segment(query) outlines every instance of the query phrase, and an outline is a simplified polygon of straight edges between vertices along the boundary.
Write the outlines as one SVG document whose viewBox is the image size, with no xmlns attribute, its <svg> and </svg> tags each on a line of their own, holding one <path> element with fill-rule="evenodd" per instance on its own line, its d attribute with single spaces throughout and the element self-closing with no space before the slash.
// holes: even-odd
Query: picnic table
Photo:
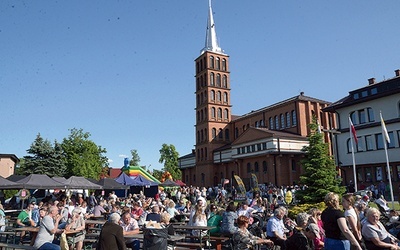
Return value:
<svg viewBox="0 0 400 250">
<path fill-rule="evenodd" d="M 200 231 L 198 238 L 200 242 L 200 246 L 202 246 L 203 242 L 203 238 L 205 238 L 206 237 L 209 241 L 210 239 L 210 233 L 209 233 L 211 229 L 215 229 L 217 227 L 213 226 L 198 226 L 180 225 L 173 225 L 174 229 L 183 230 L 190 230 L 190 233 L 192 229 L 193 230 L 205 231 L 206 233 L 205 237 Z M 210 246 L 209 247 L 210 249 Z"/>
</svg>

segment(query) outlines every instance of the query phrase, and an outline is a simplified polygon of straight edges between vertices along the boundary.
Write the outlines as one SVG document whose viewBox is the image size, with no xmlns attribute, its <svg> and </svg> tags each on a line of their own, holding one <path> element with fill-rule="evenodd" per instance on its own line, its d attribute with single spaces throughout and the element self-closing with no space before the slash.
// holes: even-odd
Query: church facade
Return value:
<svg viewBox="0 0 400 250">
<path fill-rule="evenodd" d="M 195 61 L 195 88 L 196 102 L 195 147 L 192 152 L 179 158 L 179 167 L 182 171 L 182 179 L 187 185 L 202 186 L 215 186 L 227 179 L 232 183 L 234 175 L 238 175 L 247 182 L 252 174 L 256 175 L 259 183 L 272 183 L 276 185 L 292 185 L 298 183 L 302 170 L 300 163 L 304 156 L 301 149 L 308 144 L 307 138 L 309 131 L 308 124 L 312 122 L 312 118 L 316 117 L 322 127 L 329 128 L 336 127 L 334 117 L 329 113 L 323 113 L 322 110 L 331 104 L 329 102 L 306 96 L 303 92 L 298 95 L 243 115 L 232 115 L 232 105 L 230 95 L 231 87 L 230 82 L 229 57 L 218 45 L 211 4 L 209 10 L 205 46 L 201 51 L 200 55 Z M 327 133 L 325 138 L 328 142 L 330 137 Z"/>
</svg>

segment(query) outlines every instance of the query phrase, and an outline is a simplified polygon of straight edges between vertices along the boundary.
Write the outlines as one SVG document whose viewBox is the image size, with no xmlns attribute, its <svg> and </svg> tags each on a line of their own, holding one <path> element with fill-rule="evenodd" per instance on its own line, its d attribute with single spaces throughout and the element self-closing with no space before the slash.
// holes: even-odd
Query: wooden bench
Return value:
<svg viewBox="0 0 400 250">
<path fill-rule="evenodd" d="M 222 243 L 230 240 L 230 238 L 229 237 L 217 236 L 209 236 L 211 237 L 206 236 L 202 238 L 204 241 L 209 240 L 211 244 L 214 244 L 216 249 L 217 250 L 222 250 Z M 199 239 L 199 237 L 197 236 L 189 235 L 184 236 L 189 239 Z M 199 243 L 195 243 L 198 244 L 199 246 Z"/>
<path fill-rule="evenodd" d="M 25 245 L 21 245 L 5 243 L 0 243 L 0 249 L 3 250 L 15 249 L 20 250 L 34 250 L 36 249 L 32 246 Z"/>
<path fill-rule="evenodd" d="M 206 245 L 204 243 L 200 244 L 199 242 L 177 242 L 176 241 L 175 246 L 179 248 L 180 247 L 182 247 L 188 249 L 195 249 L 202 248 Z"/>
<path fill-rule="evenodd" d="M 90 239 L 89 237 L 89 239 L 85 238 L 83 241 L 83 249 L 86 250 L 95 250 L 95 243 L 97 243 L 97 239 L 95 238 Z"/>
<path fill-rule="evenodd" d="M 16 236 L 16 232 L 14 231 L 3 231 L 5 232 L 0 232 L 0 242 L 3 242 L 3 239 L 5 236 L 5 240 L 4 242 L 8 242 L 10 237 L 11 238 L 12 238 L 14 242 Z"/>
</svg>

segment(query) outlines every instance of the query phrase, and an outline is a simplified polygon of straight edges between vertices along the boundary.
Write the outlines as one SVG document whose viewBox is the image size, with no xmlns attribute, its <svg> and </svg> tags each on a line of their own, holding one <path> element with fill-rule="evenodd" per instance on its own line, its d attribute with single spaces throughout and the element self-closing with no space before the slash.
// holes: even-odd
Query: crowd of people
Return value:
<svg viewBox="0 0 400 250">
<path fill-rule="evenodd" d="M 294 198 L 298 186 L 278 188 L 272 186 L 265 189 L 247 193 L 246 198 L 239 202 L 234 200 L 236 191 L 228 191 L 221 187 L 212 188 L 184 187 L 165 190 L 161 189 L 154 197 L 147 197 L 143 194 L 129 194 L 125 198 L 117 197 L 113 191 L 106 197 L 92 193 L 86 198 L 80 194 L 69 197 L 65 195 L 50 198 L 37 204 L 33 200 L 18 216 L 16 227 L 35 226 L 40 228 L 36 238 L 31 239 L 36 249 L 60 249 L 59 243 L 54 240 L 54 235 L 65 230 L 76 230 L 84 232 L 73 240 L 67 239 L 70 249 L 82 250 L 84 237 L 85 219 L 102 216 L 107 217 L 108 221 L 103 227 L 99 237 L 97 249 L 140 249 L 140 244 L 137 240 L 124 238 L 126 235 L 139 233 L 139 229 L 145 227 L 149 221 L 159 223 L 168 230 L 168 234 L 174 234 L 173 222 L 185 222 L 189 225 L 198 226 L 215 226 L 209 234 L 230 237 L 233 249 L 248 249 L 257 245 L 265 245 L 266 247 L 279 246 L 281 250 L 310 249 L 338 250 L 343 249 L 399 249 L 397 235 L 400 231 L 397 227 L 400 225 L 399 217 L 396 211 L 387 210 L 386 201 L 381 197 L 383 211 L 391 219 L 385 225 L 380 222 L 381 213 L 377 208 L 369 207 L 370 197 L 362 197 L 346 194 L 339 198 L 338 194 L 328 193 L 325 198 L 326 209 L 322 211 L 317 208 L 297 214 L 295 220 L 288 218 L 288 207 L 284 198 L 288 191 Z M 192 236 L 204 236 L 207 232 L 203 230 L 192 230 Z"/>
</svg>

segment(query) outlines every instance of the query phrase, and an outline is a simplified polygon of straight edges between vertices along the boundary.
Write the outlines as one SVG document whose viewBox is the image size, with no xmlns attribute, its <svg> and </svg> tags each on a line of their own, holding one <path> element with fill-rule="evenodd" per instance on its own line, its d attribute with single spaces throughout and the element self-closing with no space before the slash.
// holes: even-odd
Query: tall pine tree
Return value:
<svg viewBox="0 0 400 250">
<path fill-rule="evenodd" d="M 300 178 L 300 183 L 307 186 L 307 189 L 296 191 L 296 199 L 299 199 L 303 203 L 317 203 L 323 201 L 325 196 L 329 192 L 334 192 L 340 194 L 344 193 L 345 189 L 344 187 L 340 185 L 341 181 L 337 176 L 336 166 L 333 158 L 329 155 L 328 144 L 323 141 L 323 134 L 319 131 L 316 117 L 313 118 L 313 123 L 309 124 L 311 133 L 308 139 L 310 144 L 301 150 L 306 153 L 306 158 L 300 162 L 305 173 Z"/>
</svg>

